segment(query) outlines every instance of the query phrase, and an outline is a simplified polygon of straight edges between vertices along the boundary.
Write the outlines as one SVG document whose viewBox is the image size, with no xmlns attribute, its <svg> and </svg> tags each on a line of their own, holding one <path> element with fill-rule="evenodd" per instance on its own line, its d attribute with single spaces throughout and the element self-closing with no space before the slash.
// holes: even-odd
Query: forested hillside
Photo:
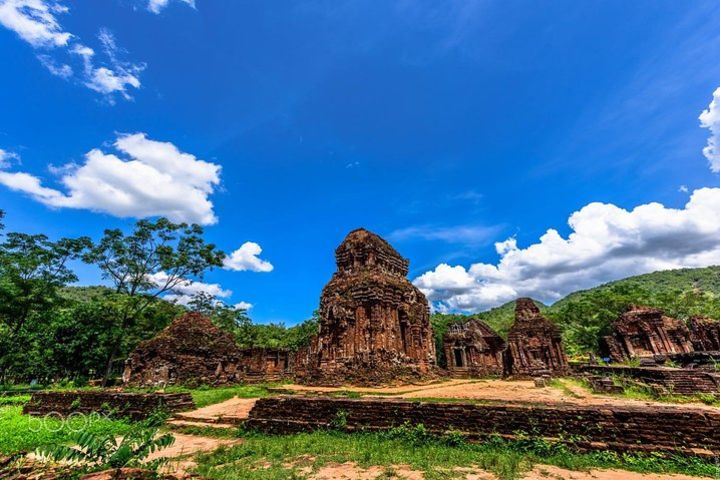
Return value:
<svg viewBox="0 0 720 480">
<path fill-rule="evenodd" d="M 571 294 L 550 306 L 546 306 L 536 301 L 541 310 L 562 329 L 567 350 L 571 354 L 581 355 L 597 349 L 599 337 L 608 333 L 611 322 L 617 318 L 629 304 L 649 305 L 664 309 L 668 315 L 684 319 L 697 314 L 720 320 L 720 266 L 703 268 L 663 271 L 632 277 Z M 433 325 L 436 329 L 437 342 L 440 347 L 440 339 L 448 324 L 474 317 L 484 321 L 504 337 L 513 321 L 515 301 L 493 309 L 472 315 L 455 315 L 433 314 Z"/>
</svg>

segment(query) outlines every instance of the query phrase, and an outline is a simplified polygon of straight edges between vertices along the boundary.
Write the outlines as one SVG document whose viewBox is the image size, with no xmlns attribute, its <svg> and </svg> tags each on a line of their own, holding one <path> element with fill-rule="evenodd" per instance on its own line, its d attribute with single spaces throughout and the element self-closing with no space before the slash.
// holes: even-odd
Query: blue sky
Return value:
<svg viewBox="0 0 720 480">
<path fill-rule="evenodd" d="M 525 294 L 550 302 L 571 291 L 644 271 L 720 263 L 719 148 L 708 144 L 720 137 L 720 9 L 716 1 L 517 2 L 331 1 L 276 2 L 121 0 L 86 1 L 0 0 L 0 208 L 7 210 L 7 229 L 61 236 L 100 235 L 105 227 L 130 227 L 136 217 L 165 214 L 206 224 L 207 237 L 230 254 L 246 245 L 228 268 L 211 271 L 204 280 L 230 303 L 249 302 L 254 320 L 295 323 L 309 317 L 334 269 L 333 251 L 347 232 L 362 225 L 386 237 L 411 261 L 410 276 L 440 311 L 477 311 Z M 78 265 L 83 285 L 99 282 L 97 271 Z"/>
</svg>

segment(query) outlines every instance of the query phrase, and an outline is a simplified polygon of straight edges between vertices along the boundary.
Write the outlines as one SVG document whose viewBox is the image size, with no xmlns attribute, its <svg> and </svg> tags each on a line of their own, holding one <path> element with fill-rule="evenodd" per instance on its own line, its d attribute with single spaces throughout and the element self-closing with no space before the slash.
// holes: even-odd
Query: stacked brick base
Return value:
<svg viewBox="0 0 720 480">
<path fill-rule="evenodd" d="M 195 408 L 190 393 L 131 393 L 107 391 L 49 391 L 34 393 L 23 409 L 23 413 L 31 416 L 57 415 L 64 417 L 74 413 L 88 414 L 97 413 L 119 418 L 127 417 L 136 420 L 143 420 L 159 409 L 169 412 L 175 412 Z"/>
<path fill-rule="evenodd" d="M 582 366 L 580 372 L 603 376 L 618 375 L 626 377 L 656 388 L 660 393 L 667 394 L 691 395 L 701 393 L 720 394 L 720 373 L 703 370 L 654 367 L 594 366 Z"/>
<path fill-rule="evenodd" d="M 277 397 L 258 400 L 246 423 L 246 427 L 274 433 L 289 433 L 331 427 L 339 422 L 350 431 L 388 429 L 405 423 L 422 424 L 430 431 L 439 434 L 452 430 L 463 432 L 470 438 L 482 438 L 494 435 L 512 439 L 521 434 L 530 435 L 563 442 L 571 442 L 576 448 L 585 449 L 627 451 L 672 451 L 704 456 L 720 453 L 720 412 L 651 406 L 643 407 L 600 407 L 565 405 L 543 406 L 529 406 L 517 404 L 501 404 L 497 405 L 417 402 L 394 400 L 310 398 L 306 397 Z"/>
</svg>

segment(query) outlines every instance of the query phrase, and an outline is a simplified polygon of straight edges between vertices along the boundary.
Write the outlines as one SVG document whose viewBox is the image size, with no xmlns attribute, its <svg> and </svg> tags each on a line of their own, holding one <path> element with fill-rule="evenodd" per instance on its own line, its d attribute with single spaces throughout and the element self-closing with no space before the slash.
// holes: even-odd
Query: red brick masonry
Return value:
<svg viewBox="0 0 720 480">
<path fill-rule="evenodd" d="M 174 412 L 195 408 L 190 393 L 136 393 L 109 391 L 49 391 L 33 393 L 30 401 L 25 406 L 23 410 L 24 415 L 41 416 L 53 413 L 65 417 L 75 412 L 86 414 L 96 413 L 109 415 L 117 418 L 128 417 L 134 420 L 140 420 L 146 418 L 160 408 L 170 412 Z"/>
<path fill-rule="evenodd" d="M 607 449 L 621 451 L 674 451 L 705 456 L 720 453 L 720 412 L 697 409 L 686 409 L 658 406 L 617 407 L 611 406 L 542 405 L 532 406 L 517 404 L 471 404 L 420 402 L 397 400 L 312 398 L 306 397 L 276 397 L 259 399 L 250 414 L 245 426 L 267 432 L 286 433 L 331 427 L 340 418 L 344 418 L 348 430 L 383 430 L 406 423 L 423 424 L 428 430 L 439 434 L 452 430 L 464 432 L 471 438 L 481 438 L 496 434 L 506 438 L 514 438 L 520 433 L 571 443 L 581 449 Z"/>
</svg>

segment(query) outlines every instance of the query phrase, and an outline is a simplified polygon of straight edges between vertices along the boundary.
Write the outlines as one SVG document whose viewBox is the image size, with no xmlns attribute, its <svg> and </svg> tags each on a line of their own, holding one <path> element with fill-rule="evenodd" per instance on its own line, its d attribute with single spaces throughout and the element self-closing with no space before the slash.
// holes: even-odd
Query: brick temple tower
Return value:
<svg viewBox="0 0 720 480">
<path fill-rule="evenodd" d="M 528 298 L 521 298 L 516 301 L 515 321 L 508 334 L 508 348 L 506 352 L 506 373 L 513 376 L 533 376 L 545 374 L 554 374 L 561 375 L 567 373 L 569 366 L 562 344 L 561 333 L 557 326 L 544 317 L 532 299 Z"/>
<path fill-rule="evenodd" d="M 318 336 L 311 347 L 308 358 L 308 376 L 314 381 L 329 383 L 353 382 L 358 383 L 378 383 L 404 377 L 423 376 L 432 371 L 435 364 L 435 351 L 429 317 L 429 307 L 426 296 L 407 279 L 409 261 L 401 256 L 389 243 L 377 235 L 364 229 L 358 229 L 349 233 L 335 253 L 337 270 L 322 292 L 320 303 L 320 328 Z"/>
</svg>

